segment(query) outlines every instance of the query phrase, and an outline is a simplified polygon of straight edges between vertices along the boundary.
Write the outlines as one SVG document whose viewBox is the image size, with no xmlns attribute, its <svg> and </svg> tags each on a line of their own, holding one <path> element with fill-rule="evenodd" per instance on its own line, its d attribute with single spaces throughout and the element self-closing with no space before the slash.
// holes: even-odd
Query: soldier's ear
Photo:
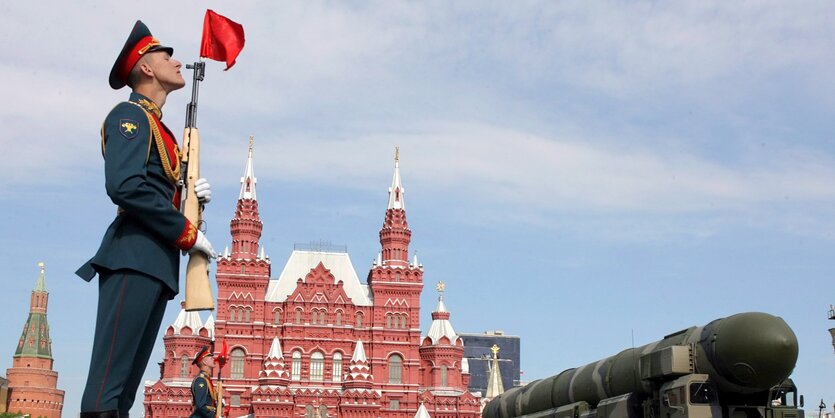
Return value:
<svg viewBox="0 0 835 418">
<path fill-rule="evenodd" d="M 149 77 L 153 77 L 154 75 L 153 69 L 149 60 L 146 55 L 140 59 L 140 60 L 137 64 L 141 73 Z"/>
</svg>

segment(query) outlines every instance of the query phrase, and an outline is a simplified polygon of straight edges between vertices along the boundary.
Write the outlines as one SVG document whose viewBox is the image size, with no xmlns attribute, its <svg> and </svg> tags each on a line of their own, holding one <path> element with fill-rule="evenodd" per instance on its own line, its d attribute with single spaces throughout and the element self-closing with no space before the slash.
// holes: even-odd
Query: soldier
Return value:
<svg viewBox="0 0 835 418">
<path fill-rule="evenodd" d="M 213 355 L 209 347 L 204 346 L 195 358 L 192 364 L 197 364 L 200 370 L 193 382 L 191 388 L 193 399 L 194 411 L 189 418 L 216 418 L 217 397 L 216 390 L 211 380 L 211 376 L 214 365 Z"/>
<path fill-rule="evenodd" d="M 202 251 L 211 258 L 216 257 L 213 247 L 204 235 L 180 213 L 178 184 L 180 177 L 179 149 L 175 137 L 162 122 L 162 110 L 168 94 L 186 84 L 180 72 L 181 63 L 171 58 L 174 49 L 160 44 L 141 21 L 137 21 L 111 71 L 109 81 L 113 90 L 129 85 L 132 90 L 128 101 L 117 104 L 106 118 L 101 130 L 107 195 L 118 206 L 117 215 L 105 233 L 98 252 L 75 273 L 89 282 L 98 273 L 99 296 L 94 340 L 88 377 L 81 404 L 81 418 L 127 418 L 154 344 L 167 302 L 178 293 L 179 251 L 187 252 Z M 207 182 L 203 178 L 195 183 L 198 197 L 205 204 L 211 199 L 211 191 Z"/>
</svg>

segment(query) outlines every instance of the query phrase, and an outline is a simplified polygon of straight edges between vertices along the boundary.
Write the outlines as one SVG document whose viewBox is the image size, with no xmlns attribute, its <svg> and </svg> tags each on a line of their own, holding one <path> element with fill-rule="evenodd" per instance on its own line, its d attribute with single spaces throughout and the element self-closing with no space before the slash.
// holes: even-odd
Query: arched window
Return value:
<svg viewBox="0 0 835 418">
<path fill-rule="evenodd" d="M 296 309 L 295 314 L 295 324 L 301 324 L 302 322 L 302 310 L 300 309 Z"/>
<path fill-rule="evenodd" d="M 245 309 L 241 308 L 237 310 L 237 322 L 242 322 L 243 320 L 243 312 L 244 310 Z"/>
<path fill-rule="evenodd" d="M 388 370 L 389 376 L 388 383 L 397 384 L 402 383 L 402 358 L 399 354 L 394 354 L 389 358 L 388 365 Z"/>
<path fill-rule="evenodd" d="M 251 308 L 247 308 L 245 311 L 245 322 L 249 323 L 251 320 Z"/>
<path fill-rule="evenodd" d="M 278 309 L 274 311 L 274 324 L 276 324 L 277 325 L 281 323 L 281 310 L 278 310 Z"/>
<path fill-rule="evenodd" d="M 229 321 L 234 323 L 235 319 L 236 312 L 234 307 L 230 307 L 229 312 Z"/>
<path fill-rule="evenodd" d="M 386 314 L 386 328 L 391 328 L 392 326 L 392 319 L 390 314 Z"/>
<path fill-rule="evenodd" d="M 308 404 L 305 409 L 305 418 L 314 418 L 314 408 L 312 404 Z"/>
<path fill-rule="evenodd" d="M 341 382 L 342 372 L 342 353 L 336 352 L 333 357 L 332 380 L 334 382 Z"/>
<path fill-rule="evenodd" d="M 189 370 L 191 362 L 189 357 L 187 354 L 183 354 L 181 358 L 181 368 L 180 377 L 189 377 Z"/>
<path fill-rule="evenodd" d="M 302 356 L 300 351 L 297 350 L 292 353 L 291 379 L 291 380 L 298 381 L 300 380 L 301 372 L 301 358 Z"/>
<path fill-rule="evenodd" d="M 364 315 L 360 312 L 359 311 L 356 315 L 356 328 L 359 328 L 363 327 L 363 323 Z"/>
<path fill-rule="evenodd" d="M 404 315 L 402 316 L 401 317 L 401 327 L 402 329 L 406 329 L 408 328 L 407 323 L 407 317 L 408 316 Z"/>
<path fill-rule="evenodd" d="M 447 366 L 443 364 L 440 368 L 440 386 L 444 387 L 449 385 L 448 384 L 448 373 Z"/>
<path fill-rule="evenodd" d="M 342 313 L 341 311 L 337 311 L 335 314 L 335 325 L 337 326 L 341 326 L 342 324 Z"/>
<path fill-rule="evenodd" d="M 327 412 L 327 406 L 325 405 L 320 405 L 319 408 L 319 416 L 322 418 L 329 418 L 329 416 Z"/>
<path fill-rule="evenodd" d="M 245 353 L 243 349 L 239 348 L 236 348 L 231 351 L 230 356 L 231 360 L 230 373 L 232 379 L 243 379 L 244 373 Z"/>
<path fill-rule="evenodd" d="M 310 372 L 310 380 L 319 382 L 323 381 L 324 369 L 324 357 L 322 353 L 317 351 L 311 355 Z"/>
<path fill-rule="evenodd" d="M 394 281 L 396 282 L 400 282 L 401 278 L 400 272 L 396 272 L 395 275 Z"/>
</svg>

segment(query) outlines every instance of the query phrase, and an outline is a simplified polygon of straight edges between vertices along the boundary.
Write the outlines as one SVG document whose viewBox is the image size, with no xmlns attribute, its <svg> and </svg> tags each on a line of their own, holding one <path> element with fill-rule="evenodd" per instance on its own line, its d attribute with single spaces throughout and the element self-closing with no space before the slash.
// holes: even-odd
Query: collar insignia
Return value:
<svg viewBox="0 0 835 418">
<path fill-rule="evenodd" d="M 153 113 L 157 118 L 162 119 L 162 114 L 161 109 L 154 103 L 148 100 L 143 98 L 138 100 L 138 104 L 148 111 Z"/>
</svg>

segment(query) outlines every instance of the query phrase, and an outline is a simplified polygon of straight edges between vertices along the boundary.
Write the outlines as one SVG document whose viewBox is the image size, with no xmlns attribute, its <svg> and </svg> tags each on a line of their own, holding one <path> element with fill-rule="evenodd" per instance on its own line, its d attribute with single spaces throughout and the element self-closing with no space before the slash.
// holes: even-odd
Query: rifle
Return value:
<svg viewBox="0 0 835 418">
<path fill-rule="evenodd" d="M 191 102 L 187 105 L 186 123 L 183 138 L 183 150 L 181 158 L 184 176 L 181 182 L 181 208 L 186 218 L 198 228 L 202 227 L 202 212 L 203 208 L 198 201 L 194 188 L 194 184 L 199 178 L 199 155 L 200 143 L 199 134 L 196 124 L 196 116 L 199 82 L 204 79 L 205 63 L 201 57 L 201 61 L 186 65 L 186 69 L 193 69 L 193 85 Z M 185 311 L 214 310 L 214 300 L 209 279 L 209 270 L 210 264 L 207 255 L 200 251 L 195 251 L 189 255 L 186 271 Z"/>
<path fill-rule="evenodd" d="M 222 349 L 215 361 L 218 365 L 217 380 L 217 390 L 216 413 L 215 418 L 223 418 L 223 399 L 222 376 L 222 369 L 226 363 L 228 352 L 228 348 L 225 338 L 222 345 Z"/>
</svg>

